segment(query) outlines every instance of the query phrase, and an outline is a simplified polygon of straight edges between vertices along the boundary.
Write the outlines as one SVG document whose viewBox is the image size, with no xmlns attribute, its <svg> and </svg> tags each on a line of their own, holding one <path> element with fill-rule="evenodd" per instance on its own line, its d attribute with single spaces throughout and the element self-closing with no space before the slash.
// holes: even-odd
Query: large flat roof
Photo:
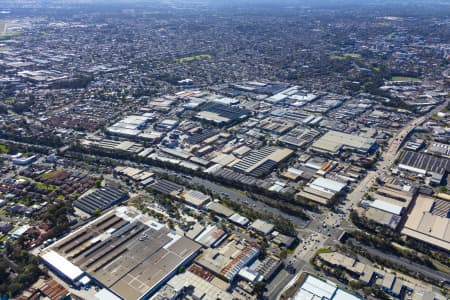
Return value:
<svg viewBox="0 0 450 300">
<path fill-rule="evenodd" d="M 312 182 L 310 186 L 313 188 L 317 188 L 321 190 L 324 190 L 328 192 L 337 193 L 343 190 L 346 186 L 345 184 L 329 179 L 321 177 L 319 177 Z"/>
<path fill-rule="evenodd" d="M 450 160 L 446 158 L 437 157 L 429 154 L 419 153 L 414 152 L 410 151 L 405 151 L 401 157 L 399 164 L 399 167 L 415 172 L 424 174 L 428 172 L 439 173 L 444 173 L 450 170 Z"/>
<path fill-rule="evenodd" d="M 71 281 L 75 281 L 77 278 L 81 277 L 84 273 L 81 269 L 73 264 L 65 258 L 54 251 L 50 251 L 41 256 L 41 257 L 46 263 L 50 265 L 57 270 Z"/>
<path fill-rule="evenodd" d="M 169 279 L 172 274 L 184 263 L 191 259 L 197 253 L 201 246 L 188 238 L 178 235 L 165 226 L 155 221 L 148 216 L 143 215 L 133 208 L 119 207 L 82 227 L 45 250 L 42 256 L 44 258 L 53 253 L 86 273 L 114 293 L 124 299 L 139 299 L 146 296 L 162 282 Z"/>
<path fill-rule="evenodd" d="M 402 231 L 402 233 L 413 238 L 420 240 L 450 251 L 450 219 L 446 216 L 438 215 L 432 213 L 434 205 L 437 200 L 431 196 L 419 195 L 413 208 L 410 213 Z"/>
<path fill-rule="evenodd" d="M 354 149 L 360 151 L 365 152 L 369 151 L 372 146 L 376 143 L 375 139 L 363 137 L 361 136 L 330 130 L 312 145 L 313 149 L 320 151 L 328 152 L 333 153 L 337 153 L 343 147 Z"/>
<path fill-rule="evenodd" d="M 332 282 L 328 281 L 323 281 L 311 275 L 308 275 L 302 285 L 293 298 L 295 300 L 319 300 L 323 299 L 336 300 L 360 300 L 360 298 L 353 295 L 342 290 L 337 288 L 336 284 Z"/>
<path fill-rule="evenodd" d="M 255 176 L 259 176 L 269 171 L 277 164 L 281 162 L 292 155 L 293 151 L 289 149 L 285 148 L 271 147 L 263 147 L 263 148 L 256 150 L 251 151 L 245 155 L 243 159 L 235 161 L 232 166 L 234 170 L 245 173 Z"/>
</svg>

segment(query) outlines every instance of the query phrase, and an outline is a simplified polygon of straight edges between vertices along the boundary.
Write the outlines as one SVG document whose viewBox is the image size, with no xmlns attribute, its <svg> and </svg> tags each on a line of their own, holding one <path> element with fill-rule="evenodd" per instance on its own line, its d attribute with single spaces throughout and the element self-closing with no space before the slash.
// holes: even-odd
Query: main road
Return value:
<svg viewBox="0 0 450 300">
<path fill-rule="evenodd" d="M 448 101 L 446 101 L 425 115 L 411 121 L 398 132 L 390 141 L 388 145 L 388 149 L 382 153 L 376 170 L 369 171 L 367 175 L 347 197 L 348 201 L 345 203 L 344 208 L 346 210 L 350 209 L 358 203 L 369 189 L 375 182 L 376 178 L 380 176 L 389 168 L 393 165 L 399 153 L 398 151 L 405 140 L 414 128 L 422 124 L 430 117 L 443 109 L 448 105 Z"/>
<path fill-rule="evenodd" d="M 392 138 L 389 143 L 387 150 L 382 153 L 380 160 L 376 171 L 369 171 L 366 176 L 351 193 L 347 195 L 347 200 L 343 206 L 344 215 L 347 220 L 343 224 L 348 222 L 350 209 L 357 205 L 364 195 L 375 182 L 376 178 L 386 171 L 395 161 L 398 155 L 400 148 L 408 136 L 415 127 L 421 125 L 430 117 L 445 108 L 448 102 L 446 101 L 425 115 L 409 122 L 396 134 Z M 289 257 L 288 260 L 296 255 L 298 260 L 293 264 L 297 269 L 297 273 L 299 273 L 308 266 L 309 259 L 314 255 L 316 246 L 319 248 L 326 242 L 333 242 L 337 243 L 337 239 L 328 238 L 320 232 L 316 232 L 312 240 L 316 239 L 319 241 L 316 245 L 308 247 L 307 251 L 302 251 L 304 243 L 296 249 L 295 254 Z M 269 291 L 267 295 L 269 299 L 277 299 L 286 288 L 291 280 L 295 280 L 295 276 L 284 271 L 269 284 Z M 314 225 L 318 225 L 320 229 L 320 219 L 327 224 L 328 228 L 333 224 L 341 224 L 342 219 L 340 220 L 339 214 L 333 214 L 325 212 L 322 217 L 317 216 L 317 222 L 311 222 L 308 227 L 315 231 Z M 429 275 L 429 269 L 422 267 L 417 269 Z M 442 274 L 436 274 L 434 278 L 445 279 Z M 371 251 L 380 251 L 375 249 L 371 249 Z M 308 231 L 306 227 L 303 231 Z M 401 263 L 407 263 L 405 260 Z"/>
</svg>

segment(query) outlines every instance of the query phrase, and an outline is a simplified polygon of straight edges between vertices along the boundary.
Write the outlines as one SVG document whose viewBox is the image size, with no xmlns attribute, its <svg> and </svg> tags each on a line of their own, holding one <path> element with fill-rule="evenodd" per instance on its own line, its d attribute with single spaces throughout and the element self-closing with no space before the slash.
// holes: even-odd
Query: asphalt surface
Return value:
<svg viewBox="0 0 450 300">
<path fill-rule="evenodd" d="M 352 238 L 352 243 L 362 248 L 372 255 L 377 256 L 390 261 L 393 263 L 398 264 L 411 271 L 420 273 L 430 278 L 434 279 L 438 281 L 446 281 L 450 282 L 450 275 L 446 273 L 436 270 L 430 268 L 420 264 L 418 264 L 403 257 L 396 256 L 380 250 L 375 248 L 364 245 L 357 241 Z"/>
<path fill-rule="evenodd" d="M 387 150 L 383 151 L 381 158 L 378 163 L 376 171 L 369 171 L 367 175 L 347 197 L 348 201 L 345 206 L 346 210 L 356 205 L 375 182 L 376 178 L 380 176 L 393 165 L 399 153 L 401 147 L 408 136 L 415 127 L 424 123 L 427 119 L 443 109 L 447 106 L 448 101 L 445 102 L 423 116 L 413 120 L 400 130 L 389 142 Z"/>
</svg>

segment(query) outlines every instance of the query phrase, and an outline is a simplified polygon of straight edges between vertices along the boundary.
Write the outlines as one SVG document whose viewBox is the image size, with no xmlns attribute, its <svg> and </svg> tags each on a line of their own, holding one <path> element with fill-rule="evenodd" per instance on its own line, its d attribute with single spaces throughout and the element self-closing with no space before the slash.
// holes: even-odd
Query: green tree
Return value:
<svg viewBox="0 0 450 300">
<path fill-rule="evenodd" d="M 254 288 L 253 289 L 254 293 L 259 297 L 257 298 L 262 298 L 266 289 L 266 283 L 263 281 L 259 281 L 254 284 Z"/>
</svg>

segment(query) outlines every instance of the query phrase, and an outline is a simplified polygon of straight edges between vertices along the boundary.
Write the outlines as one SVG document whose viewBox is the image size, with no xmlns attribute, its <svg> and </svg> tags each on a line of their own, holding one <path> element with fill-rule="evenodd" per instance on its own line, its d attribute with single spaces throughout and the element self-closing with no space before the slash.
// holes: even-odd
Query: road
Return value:
<svg viewBox="0 0 450 300">
<path fill-rule="evenodd" d="M 414 262 L 403 257 L 396 256 L 392 254 L 387 253 L 378 249 L 364 245 L 357 241 L 351 238 L 352 243 L 362 248 L 372 255 L 391 261 L 393 263 L 401 265 L 405 268 L 409 269 L 411 271 L 420 273 L 430 278 L 434 279 L 438 281 L 445 281 L 450 282 L 450 275 L 446 273 L 436 270 L 430 268 L 420 264 Z"/>
<path fill-rule="evenodd" d="M 417 126 L 423 123 L 429 117 L 446 106 L 448 102 L 445 102 L 427 114 L 406 124 L 390 141 L 386 149 L 382 154 L 376 171 L 369 171 L 367 175 L 351 193 L 347 197 L 347 201 L 342 206 L 343 213 L 339 214 L 328 211 L 321 214 L 310 213 L 313 217 L 312 222 L 307 222 L 301 218 L 287 214 L 277 209 L 260 202 L 254 200 L 242 193 L 213 182 L 209 180 L 197 177 L 188 178 L 191 183 L 200 185 L 215 193 L 228 196 L 230 200 L 240 203 L 244 203 L 260 211 L 266 211 L 290 220 L 299 228 L 299 232 L 304 238 L 301 244 L 296 248 L 295 252 L 286 259 L 286 263 L 294 268 L 296 272 L 290 272 L 284 269 L 275 277 L 268 287 L 268 293 L 266 294 L 269 299 L 276 299 L 287 285 L 294 279 L 296 274 L 300 273 L 304 270 L 310 268 L 309 261 L 314 255 L 316 250 L 328 245 L 337 243 L 336 236 L 338 228 L 343 220 L 347 221 L 349 216 L 349 211 L 356 206 L 363 196 L 375 182 L 376 178 L 383 174 L 394 162 L 397 157 L 399 149 L 411 131 Z M 139 164 L 130 161 L 116 160 L 119 164 L 130 166 L 156 171 L 185 179 L 185 177 L 178 173 L 173 171 L 156 167 Z M 435 272 L 436 278 L 448 280 L 448 275 L 446 277 L 423 266 L 412 263 L 406 260 L 400 263 L 410 267 L 414 264 L 414 269 L 428 276 Z M 386 254 L 376 249 L 369 248 L 371 253 L 386 258 Z M 402 260 L 397 257 L 390 257 L 389 259 L 398 263 Z"/>
<path fill-rule="evenodd" d="M 393 165 L 399 153 L 398 151 L 405 140 L 414 128 L 424 123 L 427 119 L 443 109 L 448 105 L 448 101 L 446 101 L 425 115 L 411 121 L 396 134 L 390 141 L 388 145 L 388 149 L 382 153 L 381 157 L 377 166 L 377 170 L 373 171 L 369 171 L 367 175 L 347 197 L 348 200 L 343 209 L 347 210 L 357 205 L 364 195 L 375 182 L 376 178 L 380 176 L 389 168 Z"/>
<path fill-rule="evenodd" d="M 413 120 L 407 124 L 390 140 L 387 150 L 382 153 L 379 163 L 376 171 L 369 171 L 367 175 L 347 197 L 347 201 L 339 207 L 342 213 L 333 213 L 329 211 L 319 214 L 314 215 L 312 220 L 305 229 L 299 231 L 303 233 L 311 232 L 314 239 L 319 241 L 317 245 L 317 249 L 325 245 L 338 243 L 336 236 L 339 234 L 341 226 L 351 230 L 353 226 L 349 219 L 351 209 L 357 205 L 364 195 L 375 182 L 376 178 L 383 174 L 396 160 L 399 150 L 407 137 L 416 126 L 420 125 L 433 115 L 445 108 L 447 101 L 434 109 L 427 114 L 423 116 Z M 277 299 L 288 285 L 290 281 L 294 279 L 294 275 L 283 272 L 269 286 L 269 289 L 274 289 L 268 295 L 269 299 Z M 411 264 L 408 260 L 393 256 L 389 259 L 410 268 L 414 264 L 414 269 L 428 276 L 436 273 L 431 277 L 440 280 L 446 279 L 448 275 L 441 272 L 436 272 L 424 266 L 415 263 Z M 296 251 L 288 260 L 297 254 L 298 260 L 295 266 L 299 266 L 297 273 L 307 267 L 309 261 L 315 253 L 316 246 L 311 246 L 305 251 L 303 247 L 306 242 L 298 246 Z M 371 249 L 377 256 L 386 257 L 386 254 L 376 249 Z M 327 237 L 329 233 L 332 237 Z"/>
</svg>

